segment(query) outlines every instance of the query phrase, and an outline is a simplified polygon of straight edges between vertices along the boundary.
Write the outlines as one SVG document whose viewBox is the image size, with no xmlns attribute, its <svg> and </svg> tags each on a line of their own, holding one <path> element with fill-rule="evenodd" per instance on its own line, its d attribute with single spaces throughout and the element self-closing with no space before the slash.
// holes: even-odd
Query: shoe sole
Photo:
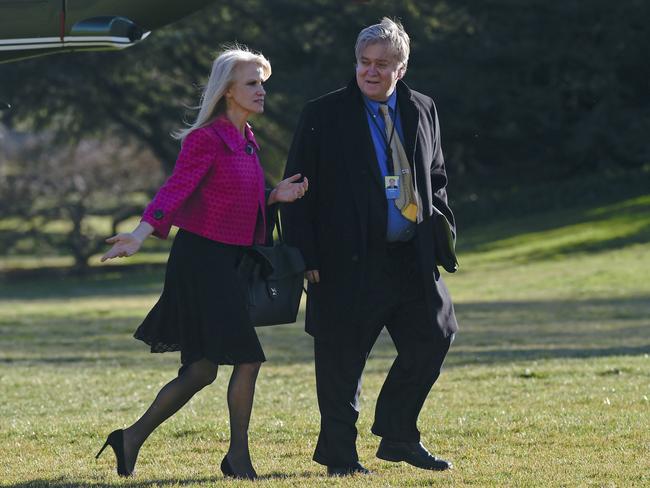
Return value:
<svg viewBox="0 0 650 488">
<path fill-rule="evenodd" d="M 329 477 L 342 477 L 357 476 L 357 475 L 364 476 L 371 475 L 374 473 L 370 471 L 363 472 L 365 471 L 351 471 L 353 472 L 337 473 L 331 473 L 329 472 L 327 473 Z"/>
<path fill-rule="evenodd" d="M 454 467 L 451 464 L 444 467 L 435 467 L 423 466 L 411 463 L 401 456 L 386 454 L 388 453 L 378 451 L 376 454 L 376 457 L 383 460 L 393 462 L 404 462 L 420 469 L 436 471 L 445 471 Z"/>
</svg>

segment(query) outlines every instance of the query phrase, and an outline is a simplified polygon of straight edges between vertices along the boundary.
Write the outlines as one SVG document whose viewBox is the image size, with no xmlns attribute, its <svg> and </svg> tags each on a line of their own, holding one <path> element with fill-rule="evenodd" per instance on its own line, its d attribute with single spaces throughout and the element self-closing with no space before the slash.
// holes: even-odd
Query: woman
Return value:
<svg viewBox="0 0 650 488">
<path fill-rule="evenodd" d="M 180 227 L 169 256 L 162 295 L 136 332 L 135 337 L 150 345 L 152 352 L 181 351 L 181 365 L 178 376 L 163 387 L 147 411 L 130 427 L 112 432 L 97 456 L 110 444 L 116 456 L 118 475 L 127 476 L 133 474 L 139 449 L 155 428 L 177 411 L 197 392 L 214 381 L 220 364 L 234 364 L 227 395 L 231 434 L 229 449 L 220 466 L 224 475 L 252 479 L 257 476 L 251 461 L 248 446 L 248 429 L 257 374 L 265 357 L 247 313 L 243 289 L 238 279 L 236 267 L 245 247 L 266 241 L 266 206 L 279 202 L 291 202 L 305 194 L 309 183 L 298 174 L 281 181 L 271 192 L 265 192 L 263 174 L 257 155 L 258 146 L 247 122 L 249 115 L 263 113 L 265 92 L 263 84 L 271 74 L 270 64 L 264 56 L 239 48 L 225 50 L 214 62 L 210 78 L 202 96 L 198 118 L 192 126 L 178 134 L 183 143 L 174 171 L 146 209 L 139 225 L 130 233 L 121 233 L 106 240 L 113 246 L 100 260 L 129 256 L 135 254 L 149 235 L 166 238 L 172 224 Z"/>
</svg>

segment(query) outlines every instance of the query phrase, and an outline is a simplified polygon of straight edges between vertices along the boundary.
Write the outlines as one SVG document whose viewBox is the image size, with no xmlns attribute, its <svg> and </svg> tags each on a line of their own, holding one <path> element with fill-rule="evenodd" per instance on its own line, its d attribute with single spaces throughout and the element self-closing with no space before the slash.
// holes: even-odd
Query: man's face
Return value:
<svg viewBox="0 0 650 488">
<path fill-rule="evenodd" d="M 404 73 L 404 68 L 397 61 L 388 48 L 387 44 L 379 42 L 365 47 L 360 54 L 356 67 L 356 79 L 359 87 L 363 94 L 372 100 L 381 102 L 386 101 L 393 92 L 395 88 L 397 81 L 403 77 Z"/>
</svg>

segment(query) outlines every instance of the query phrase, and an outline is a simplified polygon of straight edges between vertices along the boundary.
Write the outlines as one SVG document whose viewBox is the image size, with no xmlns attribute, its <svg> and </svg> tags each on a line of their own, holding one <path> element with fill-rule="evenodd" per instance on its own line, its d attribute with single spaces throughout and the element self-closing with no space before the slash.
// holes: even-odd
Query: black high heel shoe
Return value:
<svg viewBox="0 0 650 488">
<path fill-rule="evenodd" d="M 117 462 L 117 472 L 119 476 L 128 477 L 133 475 L 133 470 L 127 471 L 124 450 L 123 430 L 121 428 L 110 433 L 101 449 L 96 456 L 97 460 L 106 447 L 110 445 L 114 452 Z"/>
<path fill-rule="evenodd" d="M 253 480 L 259 477 L 257 475 L 254 471 L 253 474 L 236 474 L 232 468 L 228 460 L 226 455 L 223 459 L 220 467 L 222 472 L 225 477 L 232 477 L 238 479 L 244 479 Z"/>
</svg>

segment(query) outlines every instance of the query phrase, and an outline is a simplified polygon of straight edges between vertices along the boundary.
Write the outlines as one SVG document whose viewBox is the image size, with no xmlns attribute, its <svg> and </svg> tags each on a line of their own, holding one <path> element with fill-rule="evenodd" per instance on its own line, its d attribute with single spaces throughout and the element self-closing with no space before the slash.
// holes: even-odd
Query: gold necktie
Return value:
<svg viewBox="0 0 650 488">
<path fill-rule="evenodd" d="M 391 142 L 391 147 L 392 159 L 395 171 L 400 178 L 400 193 L 398 198 L 394 200 L 396 206 L 404 217 L 412 222 L 416 222 L 418 210 L 418 203 L 411 171 L 407 156 L 399 136 L 394 133 Z M 379 107 L 385 122 L 386 138 L 389 139 L 393 130 L 393 122 L 390 116 L 387 104 L 380 104 Z"/>
</svg>

